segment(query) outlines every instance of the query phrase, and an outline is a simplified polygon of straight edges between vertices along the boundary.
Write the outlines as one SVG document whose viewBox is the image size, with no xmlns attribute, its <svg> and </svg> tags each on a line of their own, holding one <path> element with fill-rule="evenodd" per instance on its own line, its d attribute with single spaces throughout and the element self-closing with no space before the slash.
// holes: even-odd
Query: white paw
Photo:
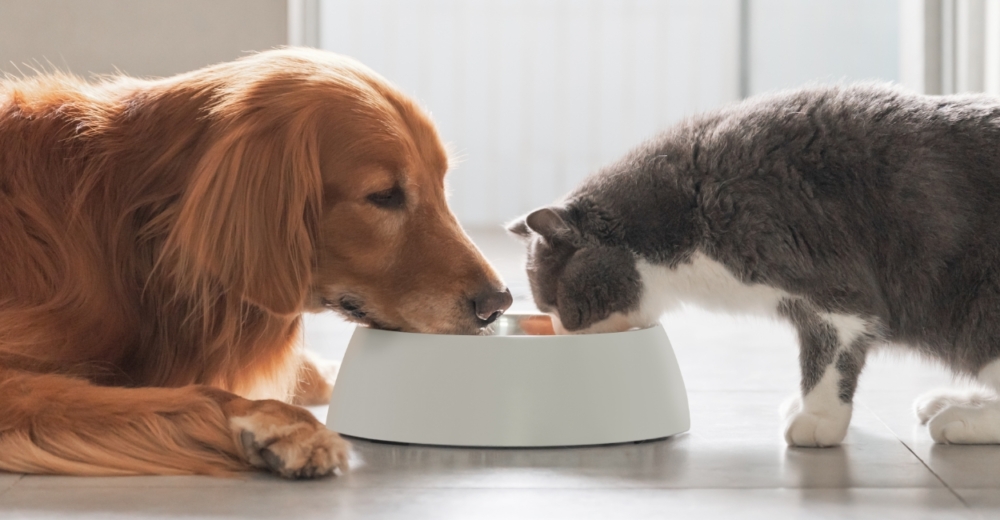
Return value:
<svg viewBox="0 0 1000 520">
<path fill-rule="evenodd" d="M 984 390 L 974 389 L 961 390 L 953 389 L 939 389 L 927 393 L 917 398 L 914 403 L 914 411 L 921 423 L 926 424 L 936 415 L 946 408 L 952 406 L 978 407 L 990 401 L 995 401 L 997 397 Z"/>
<path fill-rule="evenodd" d="M 275 401 L 255 401 L 255 408 L 250 414 L 231 418 L 230 423 L 237 441 L 250 465 L 276 473 L 285 478 L 312 478 L 330 475 L 339 468 L 342 472 L 347 470 L 350 445 L 338 435 L 328 429 L 305 410 Z"/>
<path fill-rule="evenodd" d="M 802 447 L 826 447 L 839 445 L 845 438 L 850 421 L 852 405 L 838 402 L 832 406 L 804 408 L 802 398 L 797 396 L 785 403 L 782 408 L 782 413 L 786 419 L 785 428 L 785 438 L 788 445 Z"/>
<path fill-rule="evenodd" d="M 939 411 L 929 419 L 928 428 L 931 436 L 935 442 L 946 444 L 1000 444 L 1000 407 L 994 398 L 986 401 L 969 404 L 949 404 Z"/>
</svg>

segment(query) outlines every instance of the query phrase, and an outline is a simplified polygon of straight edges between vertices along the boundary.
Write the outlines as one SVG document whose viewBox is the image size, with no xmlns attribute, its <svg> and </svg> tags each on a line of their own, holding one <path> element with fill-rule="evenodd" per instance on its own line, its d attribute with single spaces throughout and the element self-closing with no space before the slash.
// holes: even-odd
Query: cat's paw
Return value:
<svg viewBox="0 0 1000 520">
<path fill-rule="evenodd" d="M 917 398 L 914 403 L 914 411 L 921 424 L 926 424 L 935 416 L 943 410 L 951 406 L 959 406 L 974 407 L 981 406 L 987 402 L 997 400 L 995 396 L 983 390 L 973 389 L 962 390 L 952 389 L 939 389 L 927 393 Z"/>
<path fill-rule="evenodd" d="M 804 407 L 802 397 L 796 396 L 785 403 L 782 408 L 782 414 L 785 418 L 785 439 L 788 445 L 800 447 L 826 447 L 839 445 L 845 438 L 850 421 L 852 408 L 850 404 L 838 402 L 832 406 L 812 407 Z"/>
<path fill-rule="evenodd" d="M 945 444 L 1000 444 L 1000 405 L 995 398 L 973 403 L 957 404 L 948 404 L 929 419 L 928 428 L 931 436 L 935 442 Z"/>
</svg>

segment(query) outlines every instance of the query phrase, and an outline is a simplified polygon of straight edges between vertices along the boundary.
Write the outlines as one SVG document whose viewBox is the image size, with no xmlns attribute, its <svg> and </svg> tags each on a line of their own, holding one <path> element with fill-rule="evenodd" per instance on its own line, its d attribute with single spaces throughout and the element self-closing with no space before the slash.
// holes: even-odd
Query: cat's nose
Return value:
<svg viewBox="0 0 1000 520">
<path fill-rule="evenodd" d="M 513 301 L 510 291 L 506 287 L 502 291 L 498 291 L 494 288 L 489 289 L 480 293 L 472 299 L 473 307 L 476 315 L 481 321 L 483 326 L 487 325 L 493 322 L 511 306 Z"/>
</svg>

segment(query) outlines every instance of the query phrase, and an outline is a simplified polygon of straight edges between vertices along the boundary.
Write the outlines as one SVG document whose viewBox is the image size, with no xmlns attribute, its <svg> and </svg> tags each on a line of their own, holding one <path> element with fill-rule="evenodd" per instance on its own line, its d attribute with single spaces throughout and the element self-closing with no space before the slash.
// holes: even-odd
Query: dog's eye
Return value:
<svg viewBox="0 0 1000 520">
<path fill-rule="evenodd" d="M 397 209 L 402 207 L 405 202 L 405 195 L 401 187 L 397 185 L 389 189 L 373 193 L 367 196 L 368 201 L 381 208 L 388 209 Z"/>
</svg>

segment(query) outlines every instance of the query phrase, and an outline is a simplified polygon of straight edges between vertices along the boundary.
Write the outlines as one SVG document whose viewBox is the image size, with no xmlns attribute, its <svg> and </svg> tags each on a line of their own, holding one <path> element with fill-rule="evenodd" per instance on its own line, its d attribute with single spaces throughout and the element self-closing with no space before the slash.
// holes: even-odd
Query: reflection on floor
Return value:
<svg viewBox="0 0 1000 520">
<path fill-rule="evenodd" d="M 214 518 L 218 517 L 378 519 L 509 518 L 895 518 L 983 518 L 1000 516 L 1000 446 L 936 446 L 911 414 L 912 399 L 933 387 L 951 385 L 951 378 L 940 369 L 898 353 L 876 355 L 864 372 L 856 400 L 856 413 L 845 445 L 831 449 L 786 449 L 781 436 L 777 407 L 798 386 L 797 355 L 792 332 L 782 324 L 736 319 L 688 309 L 664 318 L 689 390 L 692 414 L 692 431 L 665 441 L 600 448 L 519 450 L 444 449 L 354 442 L 353 470 L 343 477 L 313 482 L 284 482 L 261 474 L 233 480 L 192 477 L 83 478 L 0 475 L 0 516 L 4 518 Z M 520 262 L 520 245 L 498 231 L 481 231 L 472 236 L 512 286 L 520 311 L 532 308 Z M 307 334 L 311 347 L 328 357 L 341 357 L 353 328 L 330 316 L 309 317 Z"/>
</svg>

